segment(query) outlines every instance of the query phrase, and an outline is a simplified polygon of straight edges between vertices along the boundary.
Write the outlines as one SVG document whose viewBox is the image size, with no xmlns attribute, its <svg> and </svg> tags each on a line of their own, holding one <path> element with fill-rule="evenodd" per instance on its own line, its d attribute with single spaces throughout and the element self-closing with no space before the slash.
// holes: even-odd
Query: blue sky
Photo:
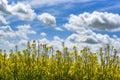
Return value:
<svg viewBox="0 0 120 80">
<path fill-rule="evenodd" d="M 113 0 L 115 1 L 109 0 L 60 0 L 0 0 L 0 48 L 7 49 L 13 49 L 15 45 L 21 46 L 20 47 L 20 48 L 24 47 L 27 41 L 38 40 L 42 43 L 47 43 L 48 45 L 53 46 L 57 49 L 61 49 L 61 42 L 64 41 L 66 45 L 70 48 L 72 48 L 75 44 L 80 49 L 84 47 L 90 47 L 94 50 L 98 50 L 99 47 L 103 47 L 104 45 L 110 43 L 108 44 L 114 45 L 118 50 L 120 47 L 120 0 Z"/>
</svg>

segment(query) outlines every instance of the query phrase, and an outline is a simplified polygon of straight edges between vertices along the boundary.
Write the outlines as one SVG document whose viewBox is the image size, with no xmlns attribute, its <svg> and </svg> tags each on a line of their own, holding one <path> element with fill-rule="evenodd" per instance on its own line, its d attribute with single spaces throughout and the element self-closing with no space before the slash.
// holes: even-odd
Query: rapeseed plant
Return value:
<svg viewBox="0 0 120 80">
<path fill-rule="evenodd" d="M 28 42 L 27 44 L 27 48 L 24 50 L 20 51 L 18 50 L 18 46 L 15 46 L 15 50 L 10 50 L 9 54 L 4 50 L 0 49 L 0 80 L 120 80 L 120 58 L 117 54 L 118 51 L 112 46 L 111 46 L 107 44 L 105 48 L 100 48 L 100 51 L 96 52 L 92 52 L 89 48 L 86 47 L 81 50 L 78 50 L 76 46 L 73 47 L 73 51 L 69 51 L 67 47 L 65 47 L 64 42 L 62 43 L 63 47 L 63 51 L 58 50 L 57 49 L 55 53 L 53 46 L 48 46 L 45 44 L 40 44 L 40 42 L 37 43 L 35 40 L 32 43 Z"/>
</svg>

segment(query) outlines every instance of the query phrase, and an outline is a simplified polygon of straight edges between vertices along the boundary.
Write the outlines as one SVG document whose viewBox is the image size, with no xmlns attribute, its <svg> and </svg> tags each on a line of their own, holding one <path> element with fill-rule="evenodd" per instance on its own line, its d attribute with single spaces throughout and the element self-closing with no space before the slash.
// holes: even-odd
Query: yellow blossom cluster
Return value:
<svg viewBox="0 0 120 80">
<path fill-rule="evenodd" d="M 88 48 L 83 48 L 82 50 L 78 50 L 77 47 L 73 47 L 73 50 L 69 51 L 67 47 L 65 47 L 64 46 L 63 51 L 57 50 L 55 52 L 52 46 L 48 46 L 44 44 L 36 44 L 36 41 L 33 41 L 33 43 L 28 42 L 27 45 L 27 49 L 23 50 L 24 51 L 19 51 L 17 46 L 15 47 L 16 49 L 14 50 L 16 51 L 10 50 L 9 54 L 4 50 L 0 49 L 0 80 L 120 80 L 120 58 L 117 54 L 117 50 L 114 47 L 107 44 L 105 48 L 99 48 L 101 49 L 97 52 L 93 52 Z"/>
</svg>

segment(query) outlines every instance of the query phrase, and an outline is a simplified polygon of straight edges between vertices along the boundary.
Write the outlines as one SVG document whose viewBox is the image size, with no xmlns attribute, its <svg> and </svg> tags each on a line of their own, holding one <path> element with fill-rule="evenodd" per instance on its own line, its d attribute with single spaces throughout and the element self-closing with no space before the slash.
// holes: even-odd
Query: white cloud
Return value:
<svg viewBox="0 0 120 80">
<path fill-rule="evenodd" d="M 65 31 L 61 28 L 59 27 L 56 27 L 55 30 L 61 31 Z"/>
<path fill-rule="evenodd" d="M 21 39 L 19 42 L 20 47 L 22 44 L 22 46 L 26 46 L 26 45 L 28 41 L 24 39 Z"/>
<path fill-rule="evenodd" d="M 44 13 L 39 15 L 38 16 L 38 20 L 42 21 L 43 24 L 49 26 L 47 25 L 54 26 L 56 25 L 56 18 L 52 15 L 48 13 Z"/>
<path fill-rule="evenodd" d="M 49 40 L 46 38 L 39 39 L 40 44 L 47 44 L 47 46 L 51 46 L 55 49 L 54 50 L 60 49 L 61 51 L 63 47 L 62 46 L 63 39 L 59 38 L 61 37 L 55 36 L 54 35 L 53 40 Z M 59 45 L 59 46 L 58 47 L 58 45 Z"/>
<path fill-rule="evenodd" d="M 62 43 L 64 40 L 57 36 L 54 36 L 52 41 L 49 41 L 51 42 L 47 45 L 53 46 L 53 47 L 56 51 L 57 49 L 62 50 L 63 48 Z"/>
<path fill-rule="evenodd" d="M 19 17 L 19 19 L 24 20 L 33 20 L 35 18 L 36 14 L 35 15 L 34 10 L 32 10 L 30 5 L 21 3 L 18 3 L 14 5 L 13 4 L 12 9 L 13 15 L 15 15 Z"/>
<path fill-rule="evenodd" d="M 4 17 L 2 16 L 0 16 L 0 23 L 4 24 L 8 24 L 8 23 Z"/>
<path fill-rule="evenodd" d="M 56 36 L 54 36 L 53 39 L 55 41 L 61 41 L 62 42 L 63 41 L 60 37 Z"/>
<path fill-rule="evenodd" d="M 51 42 L 48 40 L 49 39 L 43 38 L 38 41 L 43 44 L 47 44 Z"/>
<path fill-rule="evenodd" d="M 13 32 L 6 32 L 2 30 L 0 30 L 0 37 L 3 38 L 7 38 L 7 39 L 16 37 L 16 34 Z"/>
<path fill-rule="evenodd" d="M 1 27 L 0 28 L 0 38 L 7 38 L 7 39 L 16 37 L 15 31 L 14 33 L 12 29 L 10 26 L 3 26 Z"/>
<path fill-rule="evenodd" d="M 16 46 L 15 45 L 15 44 L 8 41 L 5 41 L 3 42 L 5 46 L 6 45 L 11 48 L 12 47 Z"/>
<path fill-rule="evenodd" d="M 33 20 L 34 19 L 36 15 L 34 11 L 35 10 L 32 10 L 31 6 L 29 4 L 21 3 L 20 2 L 16 4 L 8 4 L 8 0 L 0 0 L 0 12 L 4 13 L 3 14 L 3 15 L 8 14 L 15 16 L 16 16 L 21 20 Z"/>
<path fill-rule="evenodd" d="M 51 41 L 50 41 L 46 39 L 43 40 L 49 45 L 55 46 L 53 47 L 56 49 L 60 49 L 61 51 L 63 47 L 62 46 L 62 42 L 64 41 L 66 46 L 67 46 L 71 49 L 72 49 L 74 45 L 78 47 L 79 50 L 85 47 L 89 47 L 92 51 L 98 51 L 100 47 L 105 47 L 106 44 L 109 44 L 115 46 L 119 51 L 120 45 L 119 47 L 120 43 L 120 38 L 116 37 L 115 39 L 113 36 L 113 38 L 106 34 L 96 33 L 89 29 L 89 28 L 87 29 L 86 27 L 90 27 L 98 29 L 99 30 L 107 30 L 111 31 L 115 29 L 119 28 L 119 26 L 117 27 L 111 27 L 111 25 L 109 29 L 108 24 L 109 26 L 112 22 L 112 24 L 117 26 L 119 24 L 119 20 L 116 24 L 116 22 L 114 22 L 114 19 L 120 15 L 110 13 L 94 12 L 92 14 L 88 13 L 81 14 L 78 16 L 74 15 L 70 16 L 69 22 L 66 25 L 65 23 L 65 28 L 67 28 L 69 30 L 77 32 L 70 35 L 65 39 L 64 40 L 58 37 L 59 36 L 54 36 L 53 40 Z M 99 25 L 98 26 L 97 24 L 95 28 L 94 26 L 97 22 L 98 23 L 100 24 L 105 23 L 105 26 L 101 26 L 101 29 Z M 89 24 L 93 25 L 93 26 L 85 26 L 87 25 L 91 25 Z M 108 17 L 109 17 L 109 19 L 105 19 Z M 103 15 L 104 14 L 106 15 Z M 93 16 L 94 15 L 96 16 Z"/>
<path fill-rule="evenodd" d="M 21 25 L 17 27 L 18 31 L 16 31 L 17 36 L 18 36 L 22 39 L 29 39 L 28 36 L 28 34 L 36 34 L 36 32 L 30 29 L 32 27 L 29 25 Z"/>
<path fill-rule="evenodd" d="M 86 12 L 82 14 L 76 15 L 72 15 L 74 14 L 70 15 L 69 22 L 69 23 L 65 25 L 65 28 L 77 31 L 78 30 L 79 30 L 83 27 L 88 27 L 99 30 L 100 30 L 115 31 L 120 30 L 120 15 L 106 12 L 98 12 L 96 11 L 92 13 L 88 13 Z"/>
<path fill-rule="evenodd" d="M 98 12 L 92 12 L 94 13 L 89 14 L 91 13 L 84 13 L 77 16 L 75 15 L 71 15 L 69 19 L 69 22 L 63 26 L 65 27 L 65 28 L 71 31 L 75 31 L 76 33 L 71 34 L 73 35 L 68 36 L 66 40 L 65 41 L 68 46 L 72 46 L 75 45 L 81 49 L 81 48 L 85 47 L 89 47 L 93 50 L 95 51 L 100 49 L 99 48 L 99 47 L 103 47 L 107 44 L 109 44 L 115 46 L 118 50 L 120 47 L 119 45 L 118 47 L 118 43 L 120 46 L 120 40 L 119 38 L 115 39 L 117 38 L 112 38 L 108 35 L 106 34 L 96 33 L 89 29 L 89 28 L 87 30 L 87 27 L 98 29 L 96 30 L 107 30 L 112 31 L 119 28 L 120 26 L 120 22 L 119 22 L 120 17 L 119 15 L 105 12 L 106 13 Z"/>
<path fill-rule="evenodd" d="M 117 45 L 120 45 L 120 39 L 118 38 L 112 38 L 108 35 L 106 34 L 96 33 L 89 29 L 86 28 L 88 27 L 93 28 L 99 30 L 107 30 L 112 31 L 116 29 L 119 29 L 120 25 L 120 16 L 117 14 L 110 13 L 104 12 L 106 13 L 98 12 L 92 12 L 94 13 L 89 14 L 91 13 L 84 13 L 77 16 L 75 15 L 71 15 L 69 19 L 69 22 L 63 26 L 70 31 L 74 31 L 77 32 L 67 37 L 67 39 L 65 41 L 68 46 L 72 46 L 75 45 L 81 49 L 81 48 L 85 47 L 89 47 L 94 51 L 99 50 L 99 47 L 103 47 L 107 44 L 109 44 L 115 46 L 118 50 L 120 47 L 120 46 Z"/>
<path fill-rule="evenodd" d="M 4 39 L 0 37 L 0 46 L 3 50 L 7 50 L 7 51 L 14 48 L 15 46 L 15 44 L 13 42 L 6 39 Z"/>
<path fill-rule="evenodd" d="M 40 35 L 44 37 L 48 35 L 44 32 L 41 32 Z"/>
<path fill-rule="evenodd" d="M 7 31 L 12 32 L 13 31 L 11 27 L 9 26 L 3 26 L 1 27 L 0 28 L 0 29 L 4 30 L 5 32 L 9 32 Z"/>
<path fill-rule="evenodd" d="M 14 41 L 15 37 L 16 37 L 16 35 L 15 33 L 10 26 L 2 26 L 0 27 L 0 45 L 4 49 L 4 47 L 8 49 L 11 48 L 15 46 L 14 43 L 12 41 Z M 5 46 L 6 46 L 6 47 Z"/>
<path fill-rule="evenodd" d="M 63 50 L 62 42 L 64 41 L 65 42 L 65 46 L 66 46 L 70 49 L 68 50 L 72 50 L 73 46 L 77 46 L 78 50 L 80 50 L 84 48 L 84 47 L 88 47 L 93 51 L 99 51 L 100 47 L 103 47 L 103 49 L 106 45 L 107 44 L 113 45 L 117 50 L 118 48 L 119 53 L 120 51 L 119 52 L 120 44 L 120 38 L 111 38 L 109 35 L 105 34 L 105 35 L 98 33 L 96 33 L 90 30 L 84 30 L 86 31 L 82 31 L 78 33 L 74 33 L 69 36 L 65 39 L 64 40 L 57 36 L 54 36 L 52 41 L 51 39 L 51 41 L 45 38 L 41 39 L 40 38 L 40 43 L 41 43 L 45 44 L 44 43 L 50 46 L 53 46 L 55 50 L 58 49 Z"/>
<path fill-rule="evenodd" d="M 85 30 L 87 31 L 81 31 L 78 33 L 73 34 L 68 37 L 67 40 L 73 43 L 77 43 L 84 44 L 82 43 L 87 44 L 88 44 L 92 46 L 93 45 L 94 45 L 98 44 L 103 45 L 107 44 L 111 42 L 112 38 L 111 38 L 107 35 L 97 34 L 94 32 L 90 30 Z"/>
<path fill-rule="evenodd" d="M 37 33 L 33 30 L 31 30 L 31 26 L 29 25 L 19 25 L 21 26 L 17 26 L 17 30 L 13 30 L 10 26 L 1 26 L 0 29 L 0 46 L 4 49 L 8 48 L 7 49 L 7 50 L 11 48 L 14 48 L 15 44 L 20 46 L 20 47 L 22 46 L 20 45 L 25 46 L 29 38 L 29 36 L 27 35 L 31 34 L 35 34 Z"/>
<path fill-rule="evenodd" d="M 10 8 L 11 9 L 9 5 L 8 4 L 8 0 L 0 0 L 0 13 L 1 11 L 4 15 L 4 13 L 7 14 L 11 14 Z"/>
<path fill-rule="evenodd" d="M 26 4 L 28 2 L 30 2 L 31 6 L 36 7 L 49 6 L 53 6 L 59 4 L 66 3 L 70 2 L 68 3 L 78 3 L 78 2 L 82 3 L 92 1 L 94 0 L 51 0 L 53 1 L 49 0 L 28 0 L 30 1 L 26 0 Z"/>
</svg>

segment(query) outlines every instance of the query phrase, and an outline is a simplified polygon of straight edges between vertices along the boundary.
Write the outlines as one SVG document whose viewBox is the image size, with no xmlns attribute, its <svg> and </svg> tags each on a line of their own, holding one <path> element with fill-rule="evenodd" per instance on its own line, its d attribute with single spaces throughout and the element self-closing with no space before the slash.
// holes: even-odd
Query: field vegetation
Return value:
<svg viewBox="0 0 120 80">
<path fill-rule="evenodd" d="M 15 50 L 10 50 L 10 52 L 8 53 L 4 50 L 0 49 L 0 80 L 120 80 L 120 58 L 117 53 L 117 51 L 114 47 L 107 44 L 105 48 L 100 48 L 100 50 L 95 52 L 93 52 L 88 48 L 86 47 L 81 50 L 79 50 L 78 51 L 77 46 L 74 46 L 72 50 L 69 51 L 68 48 L 63 46 L 63 50 L 62 51 L 58 50 L 55 51 L 53 47 L 52 46 L 48 46 L 45 44 L 40 44 L 35 41 L 31 42 L 33 43 L 28 42 L 27 44 L 27 48 L 23 50 L 19 51 L 18 48 L 18 46 L 15 47 Z"/>
</svg>

